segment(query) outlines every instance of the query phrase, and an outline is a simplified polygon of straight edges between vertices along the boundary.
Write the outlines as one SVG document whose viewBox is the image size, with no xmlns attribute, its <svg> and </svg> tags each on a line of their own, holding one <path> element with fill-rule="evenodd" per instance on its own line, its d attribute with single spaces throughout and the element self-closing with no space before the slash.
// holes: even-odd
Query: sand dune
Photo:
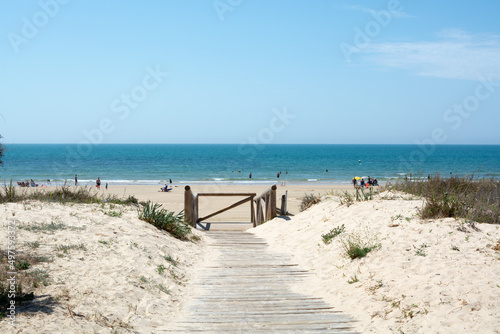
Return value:
<svg viewBox="0 0 500 334">
<path fill-rule="evenodd" d="M 372 201 L 355 203 L 349 206 L 340 204 L 338 199 L 330 198 L 287 221 L 277 218 L 253 230 L 257 235 L 266 239 L 272 247 L 279 251 L 291 253 L 302 266 L 316 273 L 314 280 L 305 285 L 296 288 L 302 292 L 307 292 L 324 297 L 334 306 L 359 319 L 358 330 L 364 333 L 500 333 L 500 252 L 491 248 L 500 240 L 500 225 L 476 224 L 477 231 L 462 222 L 452 219 L 424 220 L 417 218 L 417 210 L 422 204 L 422 200 L 413 200 L 407 197 L 388 200 L 376 199 Z M 352 234 L 381 246 L 372 251 L 364 258 L 352 260 L 345 256 L 342 244 Z M 322 235 L 343 224 L 346 229 L 329 244 L 322 242 Z M 466 232 L 458 231 L 459 226 Z"/>
<path fill-rule="evenodd" d="M 198 244 L 180 241 L 138 219 L 136 209 L 122 206 L 46 204 L 36 203 L 2 204 L 3 220 L 15 218 L 17 226 L 16 245 L 19 250 L 50 258 L 49 262 L 42 262 L 29 270 L 41 270 L 48 274 L 48 285 L 40 287 L 31 306 L 18 308 L 14 328 L 4 320 L 0 322 L 0 333 L 92 333 L 133 332 L 150 333 L 158 326 L 174 318 L 181 308 L 186 297 L 190 279 L 196 262 L 203 260 L 202 240 Z M 51 231 L 42 227 L 51 223 L 56 227 Z M 6 245 L 6 233 L 2 233 L 0 243 Z M 36 241 L 40 242 L 38 248 L 29 247 Z M 111 212 L 121 213 L 121 217 L 113 217 Z M 42 228 L 34 231 L 29 229 L 37 226 Z"/>
<path fill-rule="evenodd" d="M 271 247 L 282 253 L 289 253 L 300 266 L 314 273 L 308 282 L 293 287 L 296 291 L 322 297 L 334 307 L 359 320 L 357 330 L 364 333 L 500 333 L 500 252 L 493 249 L 500 238 L 500 225 L 476 224 L 477 229 L 454 219 L 422 220 L 416 214 L 423 201 L 406 196 L 395 195 L 390 198 L 341 205 L 337 197 L 330 196 L 304 212 L 298 213 L 300 198 L 304 193 L 325 194 L 329 187 L 305 189 L 289 187 L 292 210 L 296 215 L 288 219 L 278 218 L 250 231 L 267 240 Z M 138 219 L 136 208 L 116 205 L 68 205 L 34 202 L 2 204 L 0 212 L 3 221 L 15 220 L 17 225 L 16 246 L 22 251 L 45 256 L 51 260 L 42 262 L 28 270 L 40 270 L 48 275 L 48 285 L 37 288 L 35 302 L 18 310 L 15 327 L 11 327 L 5 319 L 0 322 L 0 333 L 99 333 L 128 332 L 149 333 L 180 317 L 193 292 L 190 282 L 198 275 L 197 264 L 207 260 L 206 243 L 211 242 L 207 235 L 198 243 L 180 241 Z M 167 209 L 182 208 L 184 190 L 178 186 L 172 193 L 160 193 L 151 188 L 133 188 L 140 200 L 153 200 L 164 204 Z M 345 256 L 342 245 L 350 236 L 379 246 L 363 258 L 351 260 Z M 321 236 L 343 225 L 346 229 L 327 245 Z M 247 207 L 233 211 L 225 219 L 249 219 Z M 0 241 L 3 250 L 7 242 L 7 229 L 4 223 Z M 109 190 L 121 195 L 133 194 L 131 188 Z M 207 203 L 206 210 L 211 211 L 223 204 L 216 201 Z M 33 230 L 33 226 L 42 227 L 53 222 L 58 228 Z M 222 191 L 241 191 L 227 186 Z"/>
</svg>

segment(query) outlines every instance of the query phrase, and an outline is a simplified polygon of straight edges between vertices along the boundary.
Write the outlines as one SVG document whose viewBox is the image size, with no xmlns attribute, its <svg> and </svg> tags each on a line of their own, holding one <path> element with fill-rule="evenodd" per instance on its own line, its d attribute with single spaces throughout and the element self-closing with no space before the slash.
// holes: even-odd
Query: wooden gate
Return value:
<svg viewBox="0 0 500 334">
<path fill-rule="evenodd" d="M 265 221 L 273 219 L 276 215 L 276 185 L 274 185 L 257 197 L 255 193 L 193 193 L 189 185 L 185 186 L 184 211 L 184 221 L 188 224 L 196 228 L 196 224 L 207 219 L 243 204 L 250 202 L 250 220 L 254 228 Z M 245 197 L 245 198 L 222 209 L 203 217 L 199 217 L 199 208 L 198 201 L 201 196 L 210 196 Z"/>
</svg>

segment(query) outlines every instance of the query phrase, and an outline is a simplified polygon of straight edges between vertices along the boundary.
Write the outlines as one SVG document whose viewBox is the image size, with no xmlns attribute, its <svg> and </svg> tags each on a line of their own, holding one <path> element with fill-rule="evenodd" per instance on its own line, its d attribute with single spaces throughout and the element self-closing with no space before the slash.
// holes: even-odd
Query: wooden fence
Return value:
<svg viewBox="0 0 500 334">
<path fill-rule="evenodd" d="M 250 220 L 254 228 L 266 221 L 273 219 L 277 215 L 276 200 L 276 191 L 277 187 L 275 184 L 260 195 L 256 197 L 256 193 L 202 193 L 194 194 L 188 184 L 185 188 L 184 209 L 184 219 L 186 223 L 196 228 L 196 224 L 207 219 L 243 204 L 250 202 Z M 229 206 L 203 217 L 199 217 L 199 198 L 205 196 L 225 196 L 232 197 L 236 196 L 245 198 Z M 286 196 L 282 200 L 280 213 L 284 214 L 283 209 L 286 214 Z"/>
</svg>

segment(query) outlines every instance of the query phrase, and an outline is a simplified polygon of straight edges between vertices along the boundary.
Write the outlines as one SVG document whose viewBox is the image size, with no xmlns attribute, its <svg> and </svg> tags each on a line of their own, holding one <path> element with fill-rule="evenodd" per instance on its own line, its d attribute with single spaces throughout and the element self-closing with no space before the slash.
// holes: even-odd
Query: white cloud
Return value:
<svg viewBox="0 0 500 334">
<path fill-rule="evenodd" d="M 461 29 L 453 28 L 449 28 L 451 29 L 445 29 L 436 33 L 437 36 L 446 39 L 460 39 L 464 40 L 467 39 L 469 40 L 473 37 Z"/>
<path fill-rule="evenodd" d="M 419 75 L 446 78 L 476 80 L 487 77 L 493 80 L 500 80 L 500 37 L 495 35 L 481 36 L 474 36 L 458 29 L 448 29 L 437 33 L 441 40 L 431 42 L 397 43 L 372 43 L 365 47 L 362 51 L 369 61 L 384 67 L 409 69 Z"/>
</svg>

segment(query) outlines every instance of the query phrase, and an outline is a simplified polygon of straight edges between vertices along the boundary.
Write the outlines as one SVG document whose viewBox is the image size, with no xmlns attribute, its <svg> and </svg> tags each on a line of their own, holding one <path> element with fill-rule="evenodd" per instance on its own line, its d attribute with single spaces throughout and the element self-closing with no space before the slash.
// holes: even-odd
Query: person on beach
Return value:
<svg viewBox="0 0 500 334">
<path fill-rule="evenodd" d="M 105 188 L 107 191 L 108 187 L 108 183 L 105 184 Z"/>
<path fill-rule="evenodd" d="M 75 186 L 76 186 L 78 181 L 77 180 L 77 176 L 75 173 Z"/>
<path fill-rule="evenodd" d="M 354 187 L 358 186 L 357 185 L 357 182 L 356 178 L 353 178 L 352 181 Z"/>
<path fill-rule="evenodd" d="M 363 178 L 362 178 L 360 182 L 360 186 L 363 187 L 365 186 L 365 182 Z"/>
<path fill-rule="evenodd" d="M 99 190 L 100 189 L 101 181 L 99 177 L 98 177 L 96 181 L 96 186 Z"/>
</svg>

